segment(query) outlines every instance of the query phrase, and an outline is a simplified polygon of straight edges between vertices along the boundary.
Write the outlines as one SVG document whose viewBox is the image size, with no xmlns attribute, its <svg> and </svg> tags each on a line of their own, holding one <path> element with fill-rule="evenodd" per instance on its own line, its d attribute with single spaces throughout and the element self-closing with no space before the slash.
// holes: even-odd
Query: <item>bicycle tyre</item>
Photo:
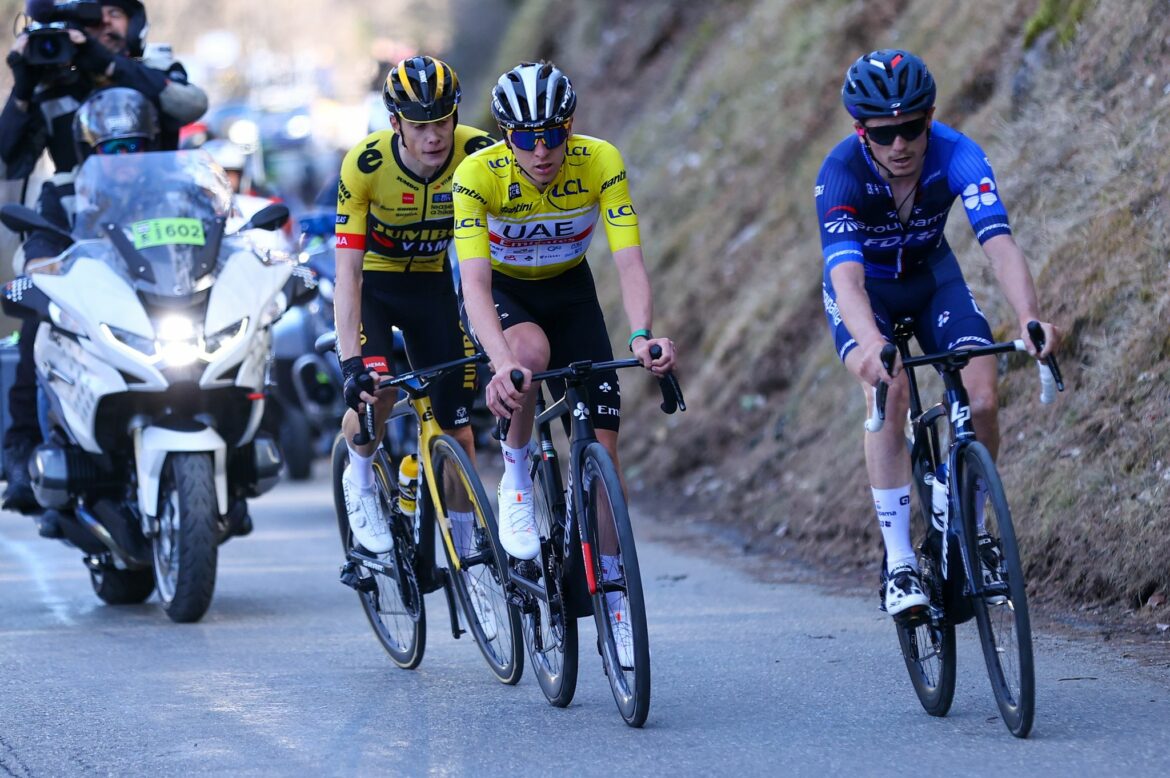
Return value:
<svg viewBox="0 0 1170 778">
<path fill-rule="evenodd" d="M 618 710 L 630 727 L 641 727 L 648 716 L 651 690 L 651 678 L 648 633 L 637 551 L 621 480 L 609 452 L 598 442 L 587 445 L 581 457 L 581 485 L 585 501 L 585 520 L 580 523 L 583 543 L 587 546 L 585 557 L 587 578 L 597 584 L 593 593 L 593 608 L 603 663 Z M 630 626 L 632 665 L 620 664 L 616 638 L 610 618 L 610 605 L 602 575 L 600 530 L 598 510 L 602 488 L 612 512 L 622 575 L 607 585 L 625 593 L 625 608 L 621 618 Z"/>
<path fill-rule="evenodd" d="M 953 701 L 956 678 L 956 644 L 954 624 L 947 619 L 943 606 L 942 582 L 937 564 L 938 550 L 928 546 L 932 494 L 924 476 L 934 468 L 924 440 L 921 451 L 912 445 L 911 449 L 917 506 L 911 506 L 911 540 L 916 551 L 923 586 L 933 606 L 927 620 L 912 624 L 895 622 L 901 652 L 914 690 L 923 708 L 930 716 L 942 717 L 948 713 Z M 935 611 L 942 614 L 941 620 L 934 617 Z"/>
<path fill-rule="evenodd" d="M 541 573 L 546 593 L 551 590 L 558 593 L 557 605 L 551 605 L 546 600 L 536 599 L 533 612 L 521 614 L 522 631 L 530 666 L 547 700 L 555 707 L 568 707 L 575 694 L 579 668 L 578 623 L 567 602 L 566 567 L 570 558 L 564 532 L 566 524 L 564 496 L 555 458 L 545 462 L 540 455 L 534 455 L 532 461 L 535 516 L 543 550 Z M 538 623 L 540 632 L 540 646 L 536 639 Z"/>
<path fill-rule="evenodd" d="M 978 531 L 975 518 L 975 496 L 977 479 L 983 479 L 987 493 L 984 530 L 999 541 L 1002 554 L 1002 575 L 1006 578 L 1007 596 L 1001 603 L 982 596 L 971 598 L 991 686 L 1004 723 L 1013 735 L 1020 738 L 1028 737 L 1033 723 L 1035 702 L 1035 683 L 1031 633 L 1024 576 L 1010 511 L 1000 477 L 989 451 L 979 442 L 966 445 L 961 454 L 959 497 L 965 553 L 976 575 L 981 566 L 978 550 Z"/>
<path fill-rule="evenodd" d="M 481 481 L 462 446 L 453 437 L 441 435 L 431 441 L 431 468 L 440 485 L 438 490 L 445 503 L 435 508 L 447 516 L 447 503 L 453 496 L 447 489 L 458 490 L 472 506 L 475 517 L 475 539 L 484 552 L 484 561 L 471 567 L 452 557 L 454 538 L 449 535 L 442 544 L 447 558 L 454 590 L 470 632 L 495 677 L 504 684 L 515 685 L 522 676 L 524 667 L 523 654 L 519 649 L 522 639 L 519 615 L 514 606 L 510 605 L 504 587 L 507 556 L 499 544 L 496 520 Z M 495 624 L 488 629 L 496 634 L 489 638 L 473 604 L 471 588 L 480 585 L 490 597 Z"/>
<path fill-rule="evenodd" d="M 372 579 L 372 591 L 357 591 L 365 616 L 379 641 L 396 665 L 403 669 L 416 669 L 421 662 L 426 648 L 426 622 L 425 603 L 418 590 L 416 577 L 412 594 L 404 596 L 398 580 L 392 576 L 357 565 L 357 574 L 361 580 Z M 348 446 L 342 434 L 335 439 L 332 460 L 332 480 L 335 509 L 343 550 L 348 555 L 354 544 L 348 521 L 341 481 L 344 470 L 349 461 Z M 389 510 L 389 500 L 393 497 L 389 476 L 391 470 L 384 452 L 380 449 L 375 453 L 374 464 L 375 479 L 384 510 Z M 398 522 L 392 522 L 395 547 L 391 553 L 381 556 L 403 569 L 398 555 L 408 546 L 413 546 L 412 539 L 405 537 Z M 407 550 L 407 560 L 413 560 L 413 550 Z"/>
</svg>

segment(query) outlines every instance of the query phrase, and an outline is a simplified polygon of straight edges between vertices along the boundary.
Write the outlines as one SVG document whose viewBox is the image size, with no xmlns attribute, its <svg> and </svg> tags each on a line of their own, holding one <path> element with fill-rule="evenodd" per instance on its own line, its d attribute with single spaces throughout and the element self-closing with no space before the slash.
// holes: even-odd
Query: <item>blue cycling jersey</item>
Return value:
<svg viewBox="0 0 1170 778">
<path fill-rule="evenodd" d="M 979 145 L 949 126 L 936 121 L 930 124 L 930 134 L 914 207 L 905 226 L 899 219 L 892 192 L 860 138 L 852 135 L 839 143 L 823 162 L 815 188 L 826 276 L 834 266 L 847 261 L 863 262 L 867 278 L 897 278 L 934 264 L 952 254 L 943 230 L 954 199 L 961 196 L 975 236 L 981 244 L 1000 234 L 1012 234 L 1007 214 L 999 197 L 993 171 Z"/>
</svg>

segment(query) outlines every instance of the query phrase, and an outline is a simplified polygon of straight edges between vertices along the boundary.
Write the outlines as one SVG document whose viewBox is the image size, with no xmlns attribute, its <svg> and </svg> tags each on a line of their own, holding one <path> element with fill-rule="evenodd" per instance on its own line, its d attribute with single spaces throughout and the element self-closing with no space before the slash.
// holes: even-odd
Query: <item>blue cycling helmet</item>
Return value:
<svg viewBox="0 0 1170 778">
<path fill-rule="evenodd" d="M 842 89 L 842 100 L 847 111 L 857 120 L 884 117 L 892 117 L 929 109 L 934 105 L 936 94 L 935 81 L 921 58 L 907 51 L 895 49 L 875 50 L 859 58 L 847 71 Z"/>
</svg>

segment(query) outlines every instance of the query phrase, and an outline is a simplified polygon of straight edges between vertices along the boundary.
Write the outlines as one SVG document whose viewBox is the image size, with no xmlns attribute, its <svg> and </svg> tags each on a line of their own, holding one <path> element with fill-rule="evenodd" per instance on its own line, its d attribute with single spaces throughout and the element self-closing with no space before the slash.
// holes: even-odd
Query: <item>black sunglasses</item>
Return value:
<svg viewBox="0 0 1170 778">
<path fill-rule="evenodd" d="M 914 141 L 923 133 L 927 125 L 928 117 L 924 115 L 916 119 L 898 124 L 878 126 L 864 126 L 865 136 L 871 141 L 882 146 L 888 146 L 894 143 L 896 137 L 900 136 L 908 142 Z"/>
</svg>

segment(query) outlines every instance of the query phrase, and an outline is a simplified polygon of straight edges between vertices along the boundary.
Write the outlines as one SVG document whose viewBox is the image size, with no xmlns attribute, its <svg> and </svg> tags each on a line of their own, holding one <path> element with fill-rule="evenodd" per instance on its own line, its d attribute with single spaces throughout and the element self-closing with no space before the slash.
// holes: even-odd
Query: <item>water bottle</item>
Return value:
<svg viewBox="0 0 1170 778">
<path fill-rule="evenodd" d="M 947 463 L 943 461 L 932 479 L 932 526 L 940 532 L 945 532 L 948 524 L 949 496 L 949 486 L 947 480 Z"/>
<path fill-rule="evenodd" d="M 416 509 L 416 494 L 418 483 L 418 460 L 415 454 L 410 454 L 403 457 L 400 464 L 398 480 L 399 491 L 398 502 L 400 511 L 407 516 L 414 516 Z"/>
</svg>

